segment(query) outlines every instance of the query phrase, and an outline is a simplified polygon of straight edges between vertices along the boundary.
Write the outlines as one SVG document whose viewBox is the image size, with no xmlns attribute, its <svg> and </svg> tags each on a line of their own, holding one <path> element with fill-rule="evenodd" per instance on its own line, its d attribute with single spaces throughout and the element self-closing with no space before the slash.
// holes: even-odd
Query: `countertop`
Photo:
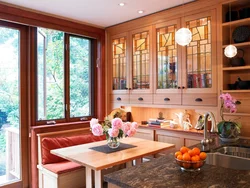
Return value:
<svg viewBox="0 0 250 188">
<path fill-rule="evenodd" d="M 139 165 L 121 170 L 104 176 L 104 180 L 111 183 L 124 188 L 180 188 L 184 188 L 188 187 L 193 188 L 203 188 L 207 187 L 214 188 L 250 188 L 250 171 L 239 170 L 235 170 L 206 164 L 202 167 L 200 171 L 196 172 L 182 172 L 180 168 L 176 163 L 173 154 L 169 154 L 159 158 L 153 159 L 149 162 L 146 162 Z M 245 146 L 250 146 L 250 140 L 241 140 L 241 139 L 232 145 Z M 211 149 L 219 147 L 225 145 L 229 144 L 225 143 L 216 140 Z"/>
</svg>

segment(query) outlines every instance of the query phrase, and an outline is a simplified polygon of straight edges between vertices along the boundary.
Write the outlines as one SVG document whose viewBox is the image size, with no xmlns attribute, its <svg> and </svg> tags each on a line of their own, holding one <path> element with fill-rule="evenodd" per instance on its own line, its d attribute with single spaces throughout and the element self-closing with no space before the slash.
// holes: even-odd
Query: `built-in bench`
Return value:
<svg viewBox="0 0 250 188">
<path fill-rule="evenodd" d="M 39 172 L 39 188 L 70 188 L 68 187 L 76 188 L 85 187 L 85 168 L 78 164 L 59 157 L 54 155 L 50 153 L 50 150 L 60 148 L 66 147 L 98 141 L 104 140 L 106 136 L 95 136 L 90 132 L 89 128 L 82 128 L 80 129 L 76 129 L 64 131 L 53 132 L 37 134 L 38 138 L 38 163 L 37 167 Z M 121 168 L 119 167 L 114 167 L 114 169 L 108 169 L 102 172 L 105 174 Z"/>
</svg>

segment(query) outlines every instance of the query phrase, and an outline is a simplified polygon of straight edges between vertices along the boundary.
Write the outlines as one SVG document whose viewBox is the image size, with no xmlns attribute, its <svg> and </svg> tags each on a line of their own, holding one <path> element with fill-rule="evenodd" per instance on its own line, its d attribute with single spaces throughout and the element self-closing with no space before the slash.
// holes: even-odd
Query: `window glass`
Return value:
<svg viewBox="0 0 250 188">
<path fill-rule="evenodd" d="M 72 36 L 70 36 L 69 58 L 70 60 L 70 117 L 74 117 L 89 116 L 91 112 L 91 91 L 90 84 L 91 78 L 90 72 L 91 65 L 90 67 L 91 61 L 91 51 L 90 47 L 91 41 L 88 39 Z"/>
<path fill-rule="evenodd" d="M 65 117 L 64 108 L 65 105 L 64 98 L 65 91 L 64 86 L 64 33 L 60 31 L 42 28 L 38 28 L 37 39 L 37 82 L 38 96 L 37 100 L 38 108 L 38 120 L 51 119 L 61 119 Z"/>
</svg>

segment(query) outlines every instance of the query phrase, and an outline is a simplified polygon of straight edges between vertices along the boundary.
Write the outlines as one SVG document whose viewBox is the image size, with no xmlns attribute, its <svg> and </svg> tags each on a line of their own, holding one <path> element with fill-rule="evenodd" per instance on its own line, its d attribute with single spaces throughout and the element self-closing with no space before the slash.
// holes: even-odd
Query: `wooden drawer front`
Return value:
<svg viewBox="0 0 250 188">
<path fill-rule="evenodd" d="M 202 106 L 216 106 L 217 104 L 217 94 L 204 94 L 196 93 L 198 94 L 193 93 L 195 94 L 183 94 L 183 105 L 187 105 Z"/>
<path fill-rule="evenodd" d="M 129 103 L 129 95 L 119 94 L 114 94 L 116 95 L 111 95 L 111 101 L 117 103 Z"/>
<path fill-rule="evenodd" d="M 160 105 L 168 104 L 172 104 L 181 105 L 181 94 L 176 94 L 173 93 L 169 94 L 154 94 L 153 99 L 153 103 L 156 104 L 162 104 Z"/>
<path fill-rule="evenodd" d="M 130 103 L 135 104 L 152 104 L 153 99 L 151 98 L 153 97 L 152 94 L 140 94 L 142 95 L 138 94 L 134 94 L 130 95 Z"/>
</svg>

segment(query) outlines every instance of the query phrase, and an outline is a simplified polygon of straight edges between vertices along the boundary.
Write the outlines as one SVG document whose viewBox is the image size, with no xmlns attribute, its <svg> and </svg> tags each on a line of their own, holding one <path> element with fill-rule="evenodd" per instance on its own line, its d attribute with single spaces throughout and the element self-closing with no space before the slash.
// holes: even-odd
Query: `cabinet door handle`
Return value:
<svg viewBox="0 0 250 188">
<path fill-rule="evenodd" d="M 182 85 L 182 89 L 185 89 L 184 85 L 183 87 Z"/>
<path fill-rule="evenodd" d="M 195 101 L 197 102 L 201 102 L 204 101 L 200 98 L 196 98 Z"/>
<path fill-rule="evenodd" d="M 138 98 L 139 101 L 143 101 L 143 98 L 141 97 Z"/>
<path fill-rule="evenodd" d="M 240 105 L 241 103 L 241 102 L 237 100 L 235 103 L 236 105 Z"/>
<path fill-rule="evenodd" d="M 170 101 L 170 99 L 168 98 L 164 98 L 164 101 Z"/>
<path fill-rule="evenodd" d="M 178 89 L 181 89 L 180 85 L 179 87 L 178 85 Z"/>
<path fill-rule="evenodd" d="M 117 101 L 121 101 L 121 98 L 119 97 L 117 97 Z"/>
</svg>

